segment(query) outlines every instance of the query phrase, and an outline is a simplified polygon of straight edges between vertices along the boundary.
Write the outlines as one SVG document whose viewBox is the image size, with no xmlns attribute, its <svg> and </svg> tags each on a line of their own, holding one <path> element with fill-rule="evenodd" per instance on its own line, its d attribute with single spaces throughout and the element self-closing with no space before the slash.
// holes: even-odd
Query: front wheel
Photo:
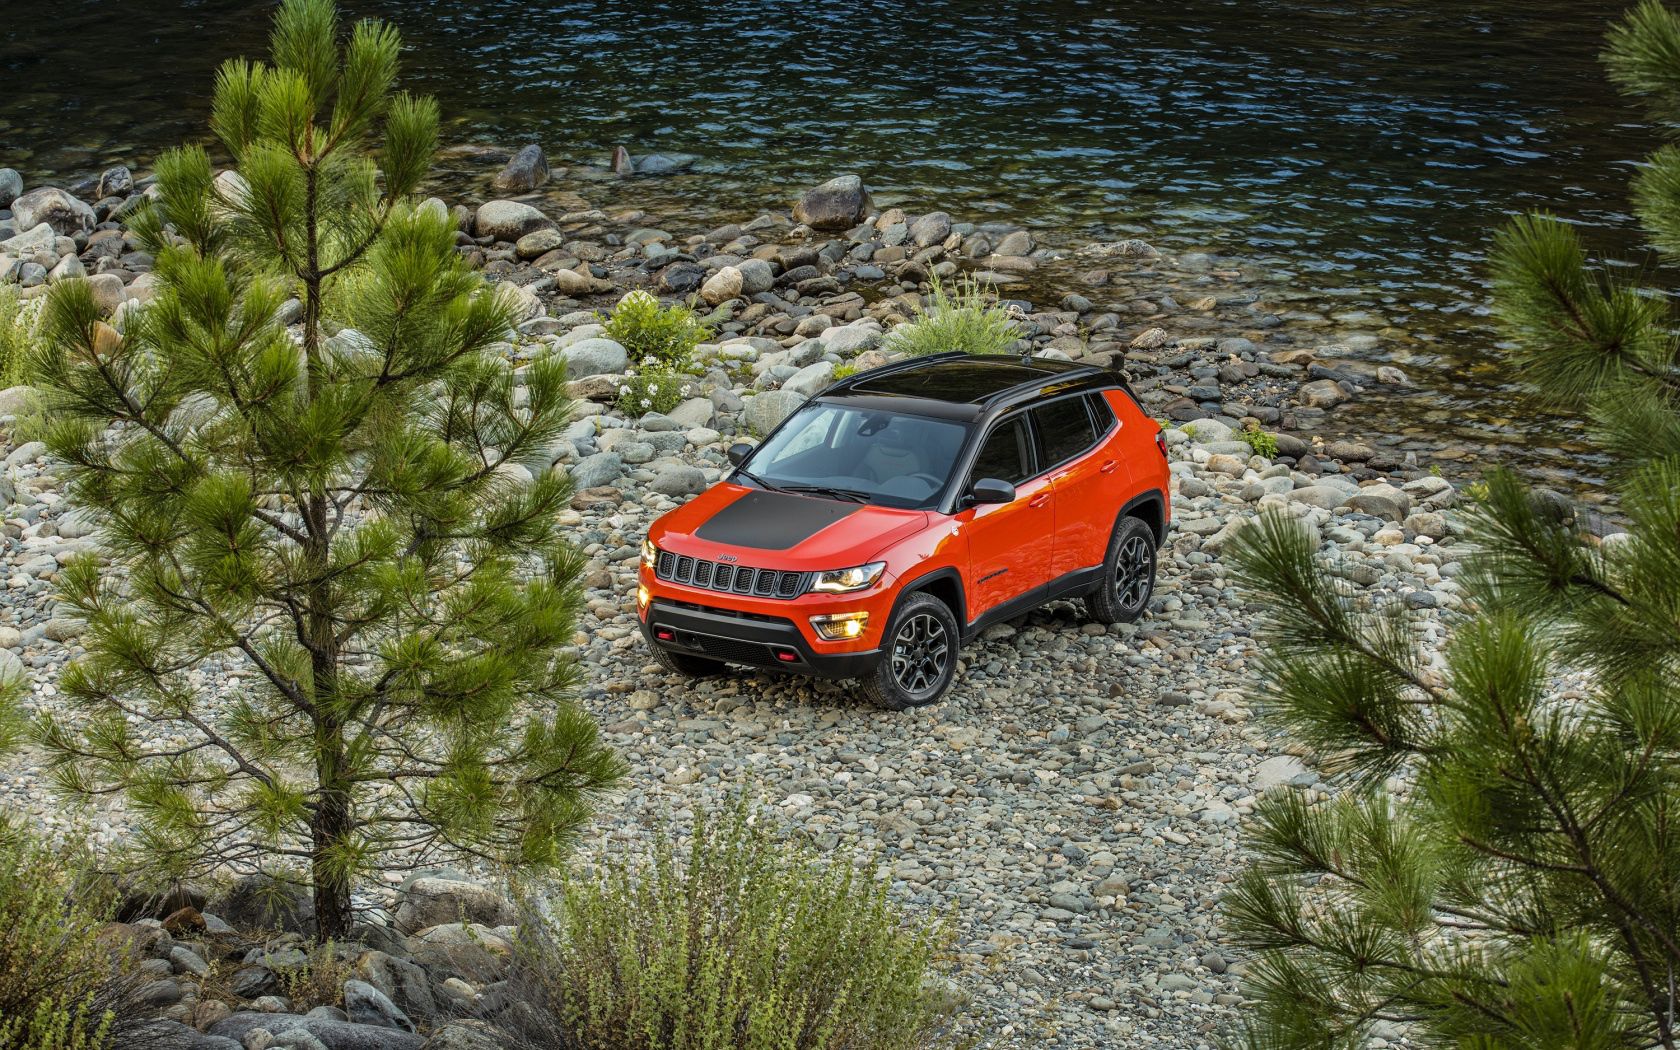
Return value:
<svg viewBox="0 0 1680 1050">
<path fill-rule="evenodd" d="M 1112 538 L 1104 565 L 1104 578 L 1098 589 L 1085 599 L 1091 619 L 1104 623 L 1128 623 L 1136 620 L 1146 608 L 1153 591 L 1156 573 L 1156 546 L 1154 532 L 1147 523 L 1138 518 L 1129 516 L 1122 519 Z"/>
<path fill-rule="evenodd" d="M 918 592 L 910 595 L 901 602 L 885 632 L 881 661 L 875 670 L 861 680 L 864 693 L 883 709 L 898 711 L 929 705 L 941 698 L 953 680 L 960 651 L 960 635 L 955 617 L 945 603 L 929 594 Z"/>
</svg>

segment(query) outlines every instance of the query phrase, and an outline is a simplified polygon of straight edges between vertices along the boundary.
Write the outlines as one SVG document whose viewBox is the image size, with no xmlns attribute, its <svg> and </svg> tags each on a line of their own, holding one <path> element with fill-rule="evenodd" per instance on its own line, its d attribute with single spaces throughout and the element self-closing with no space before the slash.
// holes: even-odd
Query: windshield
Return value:
<svg viewBox="0 0 1680 1050">
<path fill-rule="evenodd" d="M 903 508 L 920 508 L 931 504 L 945 487 L 969 430 L 963 423 L 885 411 L 859 409 L 831 403 L 811 402 L 797 410 L 784 426 L 754 452 L 742 469 L 748 479 L 771 487 L 841 499 L 853 499 Z"/>
</svg>

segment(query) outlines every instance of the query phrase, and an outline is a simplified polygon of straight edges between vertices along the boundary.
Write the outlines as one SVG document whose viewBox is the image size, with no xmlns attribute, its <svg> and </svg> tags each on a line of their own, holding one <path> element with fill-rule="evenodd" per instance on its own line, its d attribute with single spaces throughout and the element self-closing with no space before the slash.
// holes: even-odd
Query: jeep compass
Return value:
<svg viewBox="0 0 1680 1050">
<path fill-rule="evenodd" d="M 876 703 L 896 711 L 935 702 L 957 672 L 960 647 L 984 628 L 1056 599 L 1082 598 L 1091 618 L 1108 623 L 1134 620 L 1148 605 L 1170 517 L 1166 447 L 1159 426 L 1143 412 L 1120 372 L 1058 360 L 949 353 L 897 362 L 838 381 L 795 410 L 756 447 L 743 443 L 728 450 L 735 469 L 715 486 L 654 522 L 643 545 L 636 604 L 644 635 L 661 666 L 689 677 L 714 673 L 728 663 L 855 680 Z"/>
</svg>

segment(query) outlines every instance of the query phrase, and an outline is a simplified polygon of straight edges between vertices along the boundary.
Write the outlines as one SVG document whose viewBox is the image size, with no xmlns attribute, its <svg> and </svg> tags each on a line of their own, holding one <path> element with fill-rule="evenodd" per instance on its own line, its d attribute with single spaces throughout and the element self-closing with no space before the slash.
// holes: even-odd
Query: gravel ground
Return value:
<svg viewBox="0 0 1680 1050">
<path fill-rule="evenodd" d="M 1416 469 L 1418 454 L 1452 463 L 1455 451 L 1308 438 L 1337 424 L 1334 408 L 1368 389 L 1406 390 L 1405 373 L 1363 360 L 1389 337 L 1374 318 L 1274 299 L 1236 262 L 1196 252 L 1165 256 L 1141 240 L 1048 249 L 1010 224 L 953 222 L 946 214 L 856 213 L 822 237 L 778 214 L 679 237 L 642 212 L 609 215 L 585 208 L 550 219 L 532 204 L 500 201 L 457 209 L 460 250 L 488 274 L 517 286 L 528 317 L 505 350 L 512 363 L 559 352 L 570 362 L 580 416 L 552 452 L 579 487 L 566 524 L 589 555 L 589 609 L 576 638 L 588 670 L 581 698 L 632 766 L 619 803 L 600 815 L 600 833 L 632 851 L 735 791 L 752 791 L 825 849 L 852 845 L 879 854 L 903 900 L 953 918 L 959 983 L 973 1001 L 961 1027 L 983 1047 L 1203 1048 L 1237 1016 L 1242 959 L 1220 940 L 1218 898 L 1245 861 L 1238 830 L 1259 792 L 1321 789 L 1310 762 L 1251 722 L 1256 649 L 1220 555 L 1233 527 L 1270 505 L 1318 524 L 1328 558 L 1359 593 L 1405 601 L 1428 645 L 1442 641 L 1441 615 L 1457 606 L 1451 484 Z M 662 673 L 642 650 L 630 604 L 639 544 L 652 518 L 719 478 L 736 435 L 765 431 L 842 367 L 881 364 L 884 330 L 914 312 L 904 299 L 930 275 L 975 269 L 1009 294 L 1031 295 L 1061 282 L 1089 294 L 1051 292 L 1056 308 L 1012 300 L 1033 352 L 1126 367 L 1151 414 L 1194 425 L 1169 431 L 1176 512 L 1152 609 L 1139 623 L 1115 629 L 1085 622 L 1077 605 L 1062 602 L 984 633 L 947 699 L 926 711 L 888 715 L 862 704 L 841 685 L 744 673 L 691 683 Z M 54 614 L 52 579 L 62 560 L 92 545 L 90 524 L 65 513 L 38 443 L 5 450 L 0 548 L 7 584 L 0 610 L 0 663 L 20 659 L 36 682 L 31 707 L 55 708 L 57 671 L 77 653 L 78 624 Z M 630 363 L 595 315 L 630 287 L 703 300 L 723 313 L 717 343 L 700 347 L 692 395 L 668 415 L 627 420 L 611 406 Z M 1 267 L 34 294 L 88 266 L 121 315 L 152 295 L 151 261 L 121 230 L 122 199 L 97 201 L 99 223 L 39 239 L 0 212 Z M 109 844 L 128 834 L 119 808 L 72 810 L 53 796 L 37 752 L 27 749 L 0 765 L 0 808 L 26 814 L 51 834 Z M 1246 422 L 1276 429 L 1281 463 L 1256 457 L 1232 432 Z M 243 667 L 205 667 L 206 702 L 227 695 Z M 550 207 L 588 204 L 540 194 L 523 198 Z M 2 391 L 0 418 L 18 410 L 20 399 Z"/>
<path fill-rule="evenodd" d="M 1243 862 L 1238 829 L 1259 791 L 1283 784 L 1313 790 L 1313 773 L 1250 720 L 1255 646 L 1218 554 L 1224 536 L 1263 500 L 1321 521 L 1328 551 L 1351 582 L 1373 593 L 1411 594 L 1422 632 L 1439 640 L 1438 607 L 1454 604 L 1452 544 L 1438 545 L 1417 530 L 1440 531 L 1441 516 L 1417 511 L 1405 526 L 1345 509 L 1334 513 L 1264 491 L 1267 473 L 1309 497 L 1324 481 L 1256 461 L 1238 476 L 1207 468 L 1227 463 L 1175 432 L 1176 515 L 1151 614 L 1135 625 L 1111 628 L 1086 622 L 1076 604 L 1059 602 L 1013 623 L 994 626 L 966 653 L 965 670 L 945 702 L 907 715 L 877 712 L 837 684 L 743 672 L 692 683 L 663 674 L 644 655 L 629 605 L 637 550 L 647 524 L 677 500 L 646 491 L 657 472 L 632 469 L 613 490 L 585 492 L 572 515 L 578 539 L 594 557 L 590 607 L 577 637 L 589 669 L 583 699 L 632 766 L 620 804 L 601 816 L 603 833 L 632 848 L 736 789 L 756 793 L 825 849 L 849 843 L 879 853 L 903 899 L 953 916 L 960 984 L 973 999 L 963 1030 L 994 1047 L 1204 1047 L 1234 1015 L 1242 961 L 1219 936 L 1218 896 Z M 59 559 L 87 545 L 80 523 L 61 514 L 36 450 L 25 447 L 7 459 L 23 512 L 5 525 L 7 586 L 14 626 L 0 632 L 39 682 L 33 704 L 53 706 L 55 671 L 76 651 L 74 623 L 52 617 L 49 579 Z M 105 841 L 123 833 L 120 812 L 67 812 L 43 782 L 37 754 L 26 751 L 0 773 L 0 801 L 65 834 Z M 1447 483 L 1423 477 L 1408 486 L 1429 507 L 1451 502 Z M 684 453 L 708 477 L 720 470 L 718 442 Z"/>
</svg>

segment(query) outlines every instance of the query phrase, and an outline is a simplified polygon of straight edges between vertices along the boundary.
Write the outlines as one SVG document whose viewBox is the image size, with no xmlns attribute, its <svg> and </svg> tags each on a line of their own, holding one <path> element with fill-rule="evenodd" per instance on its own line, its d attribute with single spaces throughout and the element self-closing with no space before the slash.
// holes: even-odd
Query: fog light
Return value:
<svg viewBox="0 0 1680 1050">
<path fill-rule="evenodd" d="M 850 612 L 814 616 L 810 618 L 810 623 L 820 637 L 829 641 L 855 639 L 862 636 L 866 628 L 869 616 L 868 612 Z"/>
<path fill-rule="evenodd" d="M 644 584 L 639 584 L 637 590 L 636 597 L 638 610 L 645 610 L 651 598 L 651 594 L 648 587 Z"/>
</svg>

